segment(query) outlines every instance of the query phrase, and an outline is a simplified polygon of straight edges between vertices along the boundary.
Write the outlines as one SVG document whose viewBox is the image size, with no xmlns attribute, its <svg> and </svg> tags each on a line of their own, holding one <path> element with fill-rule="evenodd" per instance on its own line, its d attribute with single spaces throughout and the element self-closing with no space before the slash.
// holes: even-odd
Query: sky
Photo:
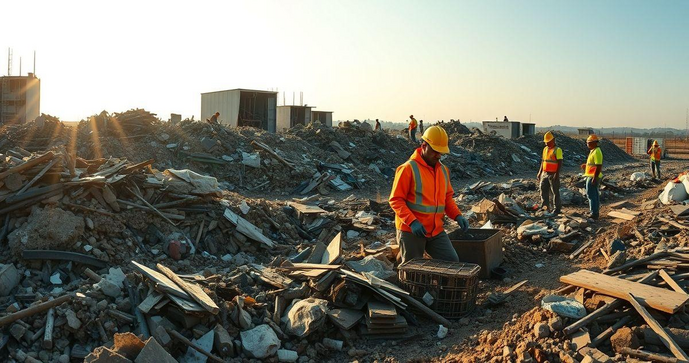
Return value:
<svg viewBox="0 0 689 363">
<path fill-rule="evenodd" d="M 263 1 L 26 1 L 3 2 L 2 13 L 19 15 L 5 16 L 0 24 L 0 75 L 7 75 L 7 48 L 13 48 L 12 75 L 18 75 L 21 56 L 23 74 L 33 70 L 33 51 L 37 51 L 36 74 L 41 80 L 41 111 L 72 122 L 106 110 L 113 113 L 142 107 L 167 121 L 171 113 L 206 118 L 211 115 L 200 115 L 200 93 L 235 88 L 279 90 L 279 104 L 300 100 L 321 110 L 334 111 L 334 120 L 371 119 L 406 122 L 409 114 L 428 121 L 458 119 L 468 122 L 501 118 L 535 122 L 538 126 L 559 125 L 601 127 L 672 127 L 684 129 L 689 101 L 689 1 L 591 1 L 447 1 L 319 0 Z"/>
</svg>

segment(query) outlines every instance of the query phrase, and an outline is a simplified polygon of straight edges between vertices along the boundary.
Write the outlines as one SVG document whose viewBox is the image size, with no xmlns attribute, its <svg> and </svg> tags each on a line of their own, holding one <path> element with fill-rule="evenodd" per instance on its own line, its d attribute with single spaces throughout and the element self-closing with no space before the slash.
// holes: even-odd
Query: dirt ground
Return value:
<svg viewBox="0 0 689 363">
<path fill-rule="evenodd" d="M 459 320 L 453 321 L 448 336 L 441 340 L 437 338 L 438 324 L 419 316 L 419 326 L 410 328 L 410 338 L 403 340 L 369 340 L 362 344 L 357 344 L 357 349 L 365 349 L 368 353 L 365 357 L 353 358 L 343 353 L 332 358 L 331 362 L 349 361 L 370 362 L 484 362 L 480 358 L 486 354 L 476 347 L 496 338 L 504 331 L 509 331 L 510 326 L 529 326 L 533 315 L 528 313 L 535 307 L 540 306 L 540 299 L 562 286 L 558 280 L 560 276 L 570 273 L 581 268 L 604 267 L 605 261 L 601 255 L 592 261 L 580 259 L 569 260 L 567 254 L 549 253 L 541 247 L 524 245 L 515 240 L 506 256 L 510 259 L 503 265 L 510 272 L 505 280 L 481 280 L 479 284 L 479 293 L 475 310 L 467 316 Z M 490 308 L 486 305 L 486 298 L 489 292 L 504 291 L 521 280 L 528 280 L 527 284 L 511 295 L 506 303 L 498 307 Z M 638 171 L 646 171 L 647 166 L 646 161 L 612 166 L 608 166 L 604 171 L 611 177 L 619 173 L 628 173 Z M 656 198 L 666 183 L 659 183 L 657 187 L 620 198 L 636 203 L 652 198 Z M 687 168 L 687 162 L 682 160 L 673 160 L 664 162 L 664 172 L 666 176 L 676 175 Z M 598 232 L 617 227 L 608 218 L 603 217 L 593 226 Z M 563 207 L 564 214 L 578 213 L 583 216 L 588 210 L 583 207 Z M 522 176 L 534 178 L 531 172 L 520 175 L 490 179 L 497 182 Z M 475 180 L 462 180 L 453 182 L 456 188 L 471 184 Z M 610 208 L 605 205 L 618 200 L 603 203 L 600 216 L 605 216 Z M 565 175 L 575 175 L 578 168 L 566 168 Z M 500 338 L 491 345 L 500 346 Z M 501 357 L 502 346 L 496 354 Z"/>
</svg>

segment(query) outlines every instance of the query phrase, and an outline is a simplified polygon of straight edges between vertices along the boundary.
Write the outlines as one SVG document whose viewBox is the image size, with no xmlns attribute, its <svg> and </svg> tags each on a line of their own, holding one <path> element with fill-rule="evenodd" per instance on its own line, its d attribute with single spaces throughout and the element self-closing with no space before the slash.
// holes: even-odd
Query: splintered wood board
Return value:
<svg viewBox="0 0 689 363">
<path fill-rule="evenodd" d="M 608 216 L 616 218 L 623 219 L 629 221 L 633 220 L 636 216 L 635 215 L 629 214 L 623 212 L 617 211 L 610 211 L 608 214 Z"/>
<path fill-rule="evenodd" d="M 641 304 L 667 313 L 673 314 L 682 309 L 689 299 L 689 295 L 665 289 L 642 284 L 586 270 L 581 270 L 574 273 L 560 277 L 560 281 L 567 284 L 585 288 L 591 290 L 604 294 L 629 301 L 629 293 L 633 294 Z"/>
<path fill-rule="evenodd" d="M 291 202 L 287 204 L 291 206 L 294 208 L 301 214 L 318 214 L 327 213 L 327 211 L 326 211 L 321 208 L 317 206 L 307 205 L 299 203 L 293 202 Z"/>
<path fill-rule="evenodd" d="M 342 231 L 335 236 L 329 244 L 321 259 L 321 264 L 333 264 L 336 260 L 340 258 L 342 248 L 341 239 Z"/>
<path fill-rule="evenodd" d="M 376 301 L 368 301 L 368 317 L 376 319 L 395 319 L 398 315 L 394 305 L 387 303 L 380 302 Z"/>
</svg>

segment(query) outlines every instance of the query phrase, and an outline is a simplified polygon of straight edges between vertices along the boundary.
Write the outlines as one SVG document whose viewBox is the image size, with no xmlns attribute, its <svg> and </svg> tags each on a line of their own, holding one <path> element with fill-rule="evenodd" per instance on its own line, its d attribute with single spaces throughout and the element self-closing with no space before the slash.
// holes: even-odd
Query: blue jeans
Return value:
<svg viewBox="0 0 689 363">
<path fill-rule="evenodd" d="M 415 143 L 419 143 L 418 142 L 415 135 L 416 135 L 417 129 L 415 128 L 416 129 L 409 130 L 410 139 Z"/>
<path fill-rule="evenodd" d="M 589 202 L 590 211 L 593 217 L 599 217 L 600 200 L 599 187 L 601 182 L 600 177 L 597 184 L 595 185 L 592 184 L 593 178 L 588 176 L 586 179 L 586 191 Z"/>
</svg>

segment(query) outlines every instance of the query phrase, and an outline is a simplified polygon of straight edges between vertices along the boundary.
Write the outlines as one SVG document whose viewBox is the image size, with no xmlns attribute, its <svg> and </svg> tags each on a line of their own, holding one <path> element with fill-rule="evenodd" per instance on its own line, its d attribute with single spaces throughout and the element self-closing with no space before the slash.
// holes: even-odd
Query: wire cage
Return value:
<svg viewBox="0 0 689 363">
<path fill-rule="evenodd" d="M 460 318 L 472 311 L 475 306 L 478 287 L 478 277 L 481 267 L 476 264 L 429 259 L 413 259 L 397 267 L 400 285 L 414 297 L 422 300 L 427 293 L 434 299 L 429 308 L 448 319 Z"/>
</svg>

